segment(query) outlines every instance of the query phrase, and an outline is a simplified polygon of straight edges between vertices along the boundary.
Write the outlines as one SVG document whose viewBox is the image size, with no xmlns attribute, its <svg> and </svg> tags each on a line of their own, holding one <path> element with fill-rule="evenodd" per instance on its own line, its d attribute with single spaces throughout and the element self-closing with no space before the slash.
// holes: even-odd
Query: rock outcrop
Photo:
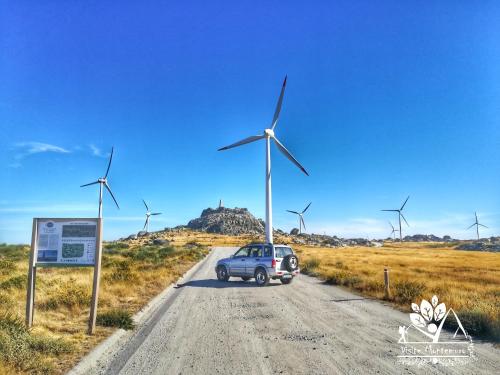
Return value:
<svg viewBox="0 0 500 375">
<path fill-rule="evenodd" d="M 265 224 L 264 224 L 263 220 L 255 218 L 246 208 L 233 208 L 220 207 L 216 209 L 208 208 L 204 210 L 199 218 L 191 220 L 187 225 L 188 228 L 195 230 L 203 231 L 211 233 L 216 233 L 228 235 L 255 234 L 260 234 L 264 233 Z"/>
</svg>

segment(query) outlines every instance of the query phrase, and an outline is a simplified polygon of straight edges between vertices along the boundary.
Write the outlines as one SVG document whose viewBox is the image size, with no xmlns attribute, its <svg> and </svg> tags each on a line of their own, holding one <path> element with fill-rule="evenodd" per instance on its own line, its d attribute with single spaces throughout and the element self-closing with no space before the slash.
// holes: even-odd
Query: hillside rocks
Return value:
<svg viewBox="0 0 500 375">
<path fill-rule="evenodd" d="M 265 224 L 264 224 L 263 220 L 255 218 L 246 208 L 233 208 L 220 207 L 215 209 L 209 208 L 204 210 L 199 218 L 191 220 L 187 225 L 188 228 L 195 230 L 203 231 L 211 233 L 218 233 L 228 235 L 255 234 L 260 234 L 264 233 Z"/>
<path fill-rule="evenodd" d="M 405 236 L 402 241 L 409 242 L 454 242 L 458 240 L 456 240 L 451 238 L 450 236 L 446 235 L 442 238 L 439 237 L 432 234 L 430 235 L 417 234 L 415 235 L 409 236 Z"/>
<path fill-rule="evenodd" d="M 500 242 L 495 240 L 478 241 L 462 243 L 456 247 L 457 250 L 476 251 L 477 251 L 500 252 Z"/>
</svg>

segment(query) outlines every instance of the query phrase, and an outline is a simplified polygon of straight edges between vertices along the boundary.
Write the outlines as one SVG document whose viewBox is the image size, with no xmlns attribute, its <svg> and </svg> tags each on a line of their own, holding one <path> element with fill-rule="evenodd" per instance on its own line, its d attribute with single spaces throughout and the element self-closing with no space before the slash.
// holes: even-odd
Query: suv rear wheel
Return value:
<svg viewBox="0 0 500 375">
<path fill-rule="evenodd" d="M 264 286 L 268 285 L 269 281 L 269 277 L 266 271 L 262 268 L 258 268 L 255 273 L 255 280 L 257 285 L 260 286 Z"/>
<path fill-rule="evenodd" d="M 225 266 L 219 266 L 217 269 L 217 277 L 219 281 L 228 281 L 229 279 L 229 275 Z"/>
</svg>

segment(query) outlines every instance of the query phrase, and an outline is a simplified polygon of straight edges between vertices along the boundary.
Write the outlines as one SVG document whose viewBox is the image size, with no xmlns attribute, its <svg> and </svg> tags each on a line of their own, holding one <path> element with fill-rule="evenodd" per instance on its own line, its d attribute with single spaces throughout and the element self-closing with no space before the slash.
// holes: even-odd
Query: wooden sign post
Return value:
<svg viewBox="0 0 500 375">
<path fill-rule="evenodd" d="M 37 267 L 94 267 L 92 295 L 88 328 L 88 334 L 94 334 L 97 312 L 102 250 L 102 218 L 34 218 L 33 223 L 31 247 L 29 260 L 26 311 L 26 324 L 28 328 L 32 327 L 34 314 L 36 282 L 36 273 Z"/>
</svg>

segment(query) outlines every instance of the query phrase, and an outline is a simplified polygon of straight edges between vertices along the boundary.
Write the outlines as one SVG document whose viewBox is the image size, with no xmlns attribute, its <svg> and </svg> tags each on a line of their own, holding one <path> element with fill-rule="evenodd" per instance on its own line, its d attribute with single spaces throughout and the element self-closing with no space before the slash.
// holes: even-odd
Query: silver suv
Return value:
<svg viewBox="0 0 500 375">
<path fill-rule="evenodd" d="M 259 244 L 250 244 L 239 249 L 235 254 L 228 258 L 220 259 L 217 263 L 215 270 L 219 281 L 228 281 L 230 277 L 240 277 L 245 281 L 255 278 L 257 286 L 264 286 L 268 284 L 270 279 L 279 279 L 284 284 L 289 284 L 300 271 L 297 257 L 289 246 L 285 245 Z"/>
</svg>

